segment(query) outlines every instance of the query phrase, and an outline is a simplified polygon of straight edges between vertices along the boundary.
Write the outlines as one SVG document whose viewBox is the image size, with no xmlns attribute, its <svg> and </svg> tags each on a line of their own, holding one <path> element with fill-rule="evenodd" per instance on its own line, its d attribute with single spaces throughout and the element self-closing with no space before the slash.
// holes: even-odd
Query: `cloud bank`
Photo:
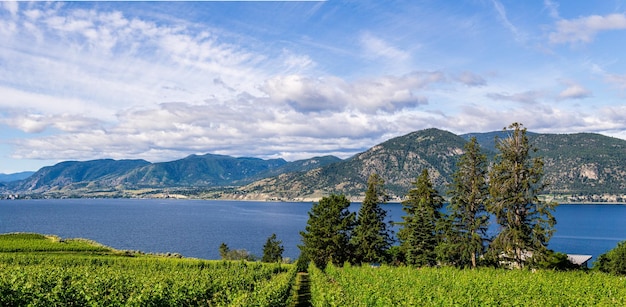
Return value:
<svg viewBox="0 0 626 307">
<path fill-rule="evenodd" d="M 582 54 L 570 45 L 604 46 L 594 40 L 601 32 L 626 30 L 626 16 L 618 12 L 567 18 L 566 4 L 548 0 L 529 11 L 547 17 L 536 28 L 528 25 L 521 9 L 496 0 L 484 3 L 467 3 L 461 8 L 449 5 L 433 6 L 398 3 L 394 8 L 366 1 L 349 5 L 331 2 L 247 3 L 143 3 L 1 2 L 0 9 L 0 158 L 4 161 L 35 160 L 85 160 L 99 158 L 141 158 L 153 161 L 171 160 L 200 152 L 292 160 L 332 154 L 345 158 L 395 136 L 432 126 L 460 133 L 498 130 L 512 122 L 521 122 L 532 131 L 562 133 L 588 131 L 626 137 L 626 109 L 621 107 L 626 83 L 626 67 L 622 65 L 621 54 L 607 60 L 610 49 Z M 550 48 L 550 52 L 539 52 L 535 44 Z"/>
</svg>

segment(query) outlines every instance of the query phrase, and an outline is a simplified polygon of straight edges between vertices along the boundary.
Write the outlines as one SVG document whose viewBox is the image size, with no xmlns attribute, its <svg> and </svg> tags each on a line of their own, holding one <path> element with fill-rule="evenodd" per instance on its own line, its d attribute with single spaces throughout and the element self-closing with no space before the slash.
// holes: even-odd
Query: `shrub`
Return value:
<svg viewBox="0 0 626 307">
<path fill-rule="evenodd" d="M 594 268 L 595 268 L 603 272 L 614 274 L 626 275 L 626 240 L 618 243 L 617 247 L 611 250 L 604 254 L 600 255 L 598 259 L 594 264 Z"/>
</svg>

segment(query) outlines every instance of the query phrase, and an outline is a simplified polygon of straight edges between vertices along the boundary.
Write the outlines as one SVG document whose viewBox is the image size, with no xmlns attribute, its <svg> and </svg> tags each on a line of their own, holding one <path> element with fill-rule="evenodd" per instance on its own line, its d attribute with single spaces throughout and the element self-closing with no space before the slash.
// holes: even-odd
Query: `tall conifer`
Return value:
<svg viewBox="0 0 626 307">
<path fill-rule="evenodd" d="M 368 179 L 367 188 L 364 200 L 358 213 L 357 224 L 353 232 L 352 241 L 355 248 L 355 254 L 357 262 L 383 262 L 386 256 L 386 252 L 392 244 L 392 240 L 390 232 L 385 221 L 387 213 L 380 205 L 386 202 L 387 198 L 384 188 L 384 181 L 378 174 L 371 174 Z"/>
<path fill-rule="evenodd" d="M 401 228 L 398 233 L 401 245 L 400 246 L 406 260 L 407 264 L 418 266 L 432 266 L 436 265 L 436 256 L 435 249 L 438 243 L 437 225 L 441 217 L 439 210 L 443 207 L 443 199 L 439 194 L 430 181 L 428 172 L 425 168 L 422 173 L 414 183 L 415 187 L 408 192 L 408 199 L 401 203 L 406 214 L 403 218 L 403 222 L 400 222 Z"/>
<path fill-rule="evenodd" d="M 453 181 L 449 189 L 450 201 L 447 207 L 448 217 L 445 241 L 439 249 L 441 259 L 454 265 L 463 267 L 467 266 L 476 267 L 478 258 L 484 253 L 487 239 L 487 231 L 489 224 L 489 217 L 485 207 L 489 196 L 487 181 L 487 156 L 482 153 L 476 138 L 472 137 L 464 148 L 464 153 L 457 164 L 457 169 L 453 176 Z"/>
<path fill-rule="evenodd" d="M 308 213 L 309 217 L 305 230 L 300 232 L 303 244 L 298 246 L 304 255 L 304 258 L 309 259 L 320 269 L 324 269 L 327 263 L 331 262 L 336 265 L 343 265 L 344 262 L 349 260 L 352 255 L 352 247 L 350 243 L 351 233 L 355 223 L 355 214 L 348 211 L 351 202 L 343 195 L 331 195 L 320 199 L 319 203 L 314 204 L 310 212 Z"/>
<path fill-rule="evenodd" d="M 489 247 L 493 256 L 500 261 L 505 261 L 521 268 L 532 259 L 540 260 L 547 250 L 546 246 L 553 233 L 553 228 L 556 222 L 551 213 L 557 204 L 553 202 L 545 202 L 540 200 L 538 195 L 546 187 L 542 181 L 543 173 L 543 160 L 539 157 L 530 155 L 537 150 L 530 145 L 523 124 L 514 123 L 508 127 L 512 130 L 507 138 L 501 139 L 496 139 L 496 147 L 499 152 L 496 156 L 496 160 L 489 174 L 489 189 L 491 196 L 489 208 L 496 218 L 501 230 Z"/>
<path fill-rule="evenodd" d="M 273 262 L 280 262 L 282 259 L 282 253 L 284 252 L 284 248 L 282 245 L 282 241 L 278 240 L 276 235 L 274 232 L 266 241 L 263 247 L 263 255 L 261 261 L 270 263 Z"/>
</svg>

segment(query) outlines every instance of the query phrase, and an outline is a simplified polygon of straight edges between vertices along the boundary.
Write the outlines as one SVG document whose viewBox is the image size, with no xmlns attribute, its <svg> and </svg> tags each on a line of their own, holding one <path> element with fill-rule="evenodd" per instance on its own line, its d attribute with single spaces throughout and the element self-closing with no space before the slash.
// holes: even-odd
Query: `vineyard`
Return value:
<svg viewBox="0 0 626 307">
<path fill-rule="evenodd" d="M 378 268 L 348 266 L 340 268 L 329 265 L 324 273 L 312 265 L 309 269 L 311 284 L 311 300 L 313 306 L 626 306 L 626 278 L 597 272 L 574 271 L 570 272 L 514 270 L 483 268 L 475 270 L 461 270 L 453 268 L 431 268 L 391 267 L 385 266 Z"/>
<path fill-rule="evenodd" d="M 129 257 L 108 248 L 82 240 L 64 241 L 37 235 L 23 234 L 0 235 L 0 306 L 281 306 L 288 305 L 297 268 L 293 265 L 246 262 L 215 261 L 144 256 Z"/>
<path fill-rule="evenodd" d="M 293 306 L 297 301 L 293 291 L 296 277 L 296 266 L 292 265 L 237 261 L 218 261 L 171 258 L 120 252 L 87 240 L 65 240 L 55 237 L 32 234 L 0 234 L 0 306 Z M 560 272 L 547 270 L 530 271 L 483 268 L 475 270 L 461 270 L 453 268 L 422 268 L 382 266 L 377 268 L 350 266 L 340 268 L 330 265 L 323 272 L 310 264 L 307 289 L 311 292 L 300 296 L 310 298 L 311 306 L 626 306 L 626 277 L 591 271 Z"/>
</svg>

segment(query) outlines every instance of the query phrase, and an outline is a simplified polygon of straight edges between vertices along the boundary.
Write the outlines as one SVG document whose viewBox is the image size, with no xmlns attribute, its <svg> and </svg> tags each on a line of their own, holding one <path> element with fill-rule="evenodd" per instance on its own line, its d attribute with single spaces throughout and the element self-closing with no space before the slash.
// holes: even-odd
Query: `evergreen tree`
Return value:
<svg viewBox="0 0 626 307">
<path fill-rule="evenodd" d="M 436 265 L 436 256 L 435 249 L 438 243 L 439 237 L 437 230 L 437 225 L 441 217 L 440 209 L 443 207 L 443 199 L 434 188 L 429 178 L 428 170 L 424 169 L 422 173 L 414 183 L 415 187 L 409 191 L 407 200 L 402 202 L 403 208 L 407 215 L 403 216 L 403 222 L 400 222 L 401 228 L 398 234 L 400 241 L 400 247 L 404 255 L 407 264 L 418 266 L 432 266 Z"/>
<path fill-rule="evenodd" d="M 507 138 L 501 139 L 496 139 L 496 149 L 500 152 L 496 155 L 496 160 L 489 174 L 489 190 L 491 197 L 488 210 L 495 215 L 501 230 L 490 246 L 491 255 L 499 260 L 503 260 L 517 267 L 522 267 L 532 259 L 540 261 L 547 252 L 547 244 L 553 233 L 553 228 L 556 222 L 551 213 L 557 204 L 553 202 L 543 202 L 538 197 L 539 193 L 546 187 L 542 182 L 543 172 L 543 160 L 539 157 L 531 157 L 531 153 L 537 150 L 530 145 L 522 124 L 514 123 L 508 127 L 513 130 Z"/>
<path fill-rule="evenodd" d="M 344 262 L 349 260 L 352 254 L 352 248 L 350 244 L 351 231 L 354 227 L 355 221 L 355 214 L 348 211 L 350 204 L 349 200 L 343 195 L 331 195 L 321 199 L 318 204 L 314 204 L 310 212 L 308 213 L 309 217 L 305 230 L 300 232 L 303 244 L 299 246 L 301 252 L 319 268 L 324 269 L 327 263 L 331 262 L 336 265 L 343 265 Z"/>
<path fill-rule="evenodd" d="M 392 244 L 392 240 L 390 232 L 385 221 L 387 212 L 379 205 L 386 202 L 387 198 L 384 188 L 384 181 L 378 174 L 371 174 L 369 177 L 365 197 L 358 214 L 357 223 L 352 236 L 352 240 L 355 250 L 356 261 L 369 263 L 374 262 L 383 262 L 386 257 L 386 252 Z"/>
<path fill-rule="evenodd" d="M 475 268 L 477 264 L 477 260 L 485 251 L 486 234 L 489 224 L 489 217 L 485 207 L 489 196 L 488 186 L 486 181 L 487 175 L 487 157 L 482 153 L 476 138 L 472 137 L 465 146 L 464 153 L 457 164 L 457 170 L 453 175 L 453 181 L 450 187 L 449 194 L 451 198 L 447 207 L 448 217 L 445 232 L 444 242 L 440 245 L 439 252 L 441 260 L 463 267 L 468 266 Z"/>
<path fill-rule="evenodd" d="M 227 260 L 229 256 L 230 249 L 227 245 L 227 244 L 223 242 L 220 244 L 219 251 L 220 255 L 222 260 Z"/>
<path fill-rule="evenodd" d="M 282 241 L 277 240 L 277 236 L 274 232 L 267 240 L 263 247 L 263 251 L 262 262 L 269 262 L 267 263 L 276 262 L 280 262 L 282 259 L 282 253 L 284 252 L 284 248 L 282 245 Z"/>
</svg>

